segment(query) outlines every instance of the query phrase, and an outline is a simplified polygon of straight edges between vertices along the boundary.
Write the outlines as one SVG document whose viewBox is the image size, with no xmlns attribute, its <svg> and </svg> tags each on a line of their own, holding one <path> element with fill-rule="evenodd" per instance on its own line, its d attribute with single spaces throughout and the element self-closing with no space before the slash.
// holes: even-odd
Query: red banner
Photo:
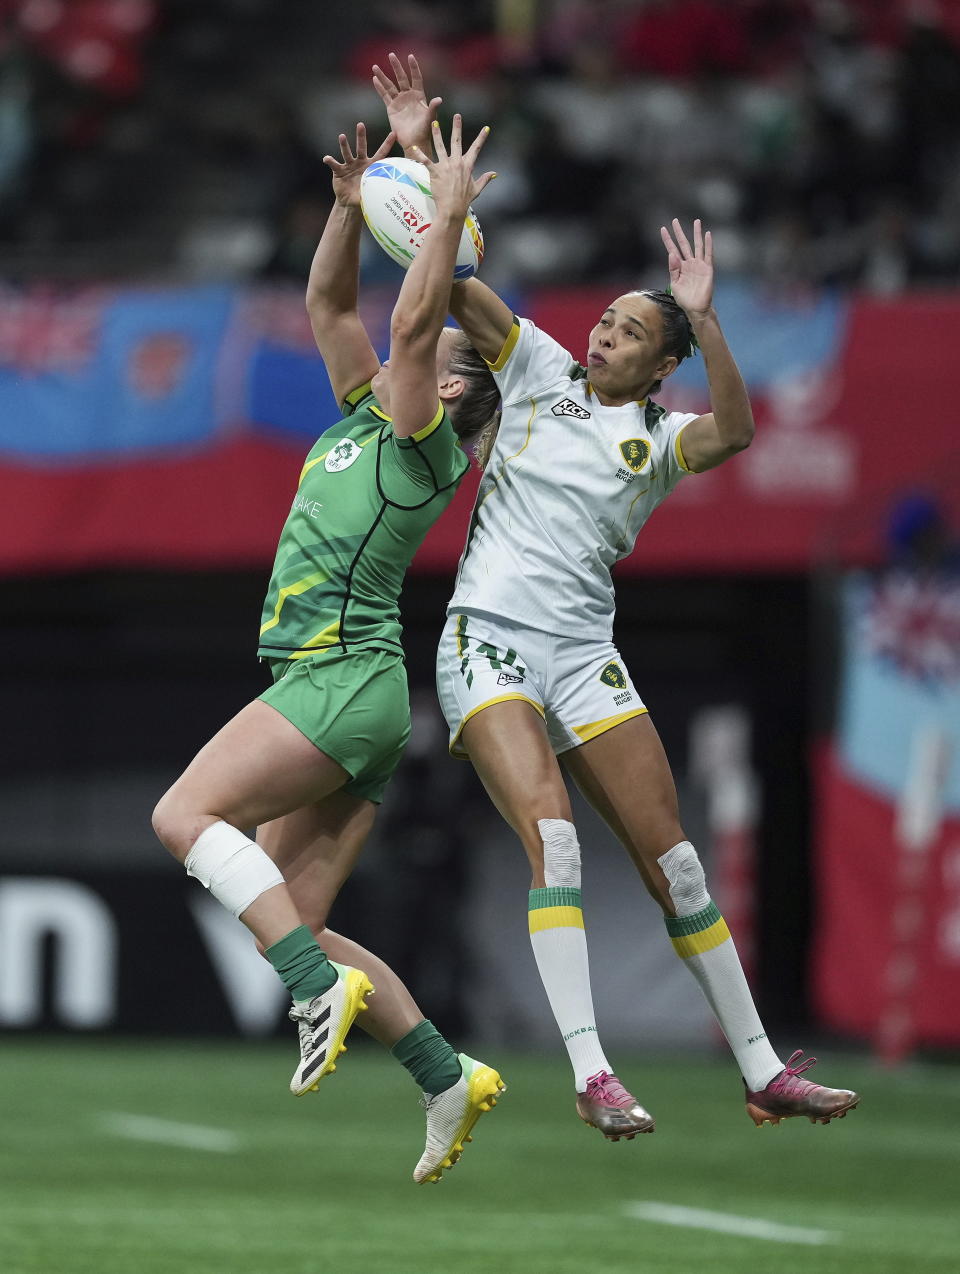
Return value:
<svg viewBox="0 0 960 1274">
<path fill-rule="evenodd" d="M 839 1031 L 882 1043 L 889 1029 L 897 1032 L 904 1052 L 918 1045 L 960 1045 L 960 816 L 947 817 L 917 867 L 909 901 L 912 914 L 903 913 L 903 849 L 897 845 L 895 805 L 849 776 L 836 752 L 825 748 L 817 761 L 816 874 L 818 906 L 813 967 L 814 1002 L 820 1021 Z M 888 1015 L 902 1013 L 905 1007 L 910 1020 L 888 1023 Z M 905 1005 L 896 991 L 901 980 L 910 994 Z M 906 944 L 903 926 L 908 925 L 913 938 Z"/>
<path fill-rule="evenodd" d="M 120 297 L 111 312 L 120 315 L 99 339 L 128 342 L 104 361 L 96 379 L 91 368 L 23 366 L 14 340 L 0 387 L 0 430 L 9 440 L 0 450 L 0 571 L 12 573 L 142 564 L 189 567 L 270 563 L 309 437 L 294 430 L 317 418 L 318 393 L 327 392 L 316 354 L 289 343 L 271 345 L 262 333 L 256 357 L 243 366 L 230 297 L 212 295 L 205 308 L 189 296 L 174 314 L 171 299 L 140 295 L 134 305 Z M 885 303 L 867 299 L 816 305 L 814 316 L 772 304 L 769 328 L 793 334 L 766 353 L 763 302 L 741 289 L 729 324 L 732 347 L 747 367 L 759 428 L 752 448 L 716 470 L 684 480 L 644 529 L 634 555 L 619 567 L 620 574 L 807 569 L 830 541 L 843 562 L 871 563 L 885 555 L 882 515 L 898 490 L 937 472 L 957 449 L 953 419 L 955 372 L 946 351 L 960 345 L 960 296 L 913 296 Z M 596 313 L 610 301 L 608 290 L 551 292 L 526 299 L 525 312 L 578 355 Z M 463 546 L 476 480 L 469 478 L 418 556 L 415 569 L 451 572 Z M 162 336 L 171 350 L 171 334 L 181 333 L 177 362 L 160 383 L 123 380 L 134 356 Z M 688 383 L 663 395 L 666 404 L 706 410 L 702 387 Z M 69 318 L 67 301 L 50 305 L 52 317 Z M 0 307 L 15 327 L 19 311 L 11 300 Z M 100 453 L 81 452 L 90 435 Z M 302 301 L 289 299 L 302 321 Z"/>
</svg>

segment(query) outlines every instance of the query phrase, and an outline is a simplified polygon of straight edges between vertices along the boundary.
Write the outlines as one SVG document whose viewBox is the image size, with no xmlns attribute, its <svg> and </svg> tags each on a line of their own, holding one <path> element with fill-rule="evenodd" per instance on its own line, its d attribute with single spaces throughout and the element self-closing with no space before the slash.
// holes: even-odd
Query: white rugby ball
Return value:
<svg viewBox="0 0 960 1274">
<path fill-rule="evenodd" d="M 409 267 L 423 243 L 435 215 L 435 205 L 431 197 L 429 173 L 423 164 L 407 158 L 386 158 L 370 164 L 361 176 L 361 208 L 368 228 L 387 255 L 404 268 Z M 461 280 L 472 277 L 478 270 L 483 258 L 483 237 L 479 223 L 471 207 L 465 219 L 454 270 L 454 279 Z"/>
</svg>

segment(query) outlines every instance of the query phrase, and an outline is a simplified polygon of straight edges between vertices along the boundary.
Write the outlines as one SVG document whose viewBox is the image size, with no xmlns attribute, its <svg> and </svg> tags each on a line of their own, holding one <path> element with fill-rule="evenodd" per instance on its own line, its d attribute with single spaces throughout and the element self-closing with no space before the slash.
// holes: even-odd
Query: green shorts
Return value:
<svg viewBox="0 0 960 1274">
<path fill-rule="evenodd" d="M 380 650 L 363 650 L 344 654 L 326 654 L 295 660 L 267 660 L 275 683 L 259 697 L 292 722 L 315 746 L 345 769 L 351 775 L 343 790 L 378 804 L 398 764 L 410 733 L 410 708 L 405 665 L 400 655 Z"/>
</svg>

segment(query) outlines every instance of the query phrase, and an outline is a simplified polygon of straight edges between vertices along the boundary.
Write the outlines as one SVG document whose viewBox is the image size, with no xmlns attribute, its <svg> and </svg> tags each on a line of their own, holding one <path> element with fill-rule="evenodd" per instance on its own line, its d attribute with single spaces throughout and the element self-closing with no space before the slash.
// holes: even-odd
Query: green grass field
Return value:
<svg viewBox="0 0 960 1274">
<path fill-rule="evenodd" d="M 355 1046 L 318 1092 L 296 1100 L 285 1091 L 293 1053 L 279 1044 L 94 1043 L 61 1039 L 0 1041 L 0 1270 L 5 1274 L 570 1274 L 705 1274 L 911 1274 L 960 1270 L 960 1069 L 924 1066 L 890 1075 L 863 1059 L 820 1058 L 822 1078 L 855 1086 L 864 1094 L 861 1109 L 825 1128 L 800 1121 L 756 1131 L 742 1110 L 736 1073 L 727 1061 L 617 1059 L 623 1075 L 658 1117 L 656 1134 L 609 1145 L 573 1113 L 566 1060 L 515 1056 L 496 1059 L 510 1088 L 495 1111 L 483 1117 L 461 1163 L 437 1186 L 415 1186 L 409 1176 L 422 1148 L 422 1115 L 413 1084 L 399 1066 L 373 1047 Z"/>
</svg>

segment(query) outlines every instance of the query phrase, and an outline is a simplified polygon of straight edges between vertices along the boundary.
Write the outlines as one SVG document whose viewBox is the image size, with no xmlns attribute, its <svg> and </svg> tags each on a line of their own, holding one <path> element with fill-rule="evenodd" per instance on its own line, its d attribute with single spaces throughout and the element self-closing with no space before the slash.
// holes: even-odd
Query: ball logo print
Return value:
<svg viewBox="0 0 960 1274">
<path fill-rule="evenodd" d="M 412 263 L 430 229 L 435 213 L 435 206 L 431 196 L 429 174 L 425 165 L 411 159 L 396 158 L 375 161 L 368 166 L 361 177 L 361 207 L 366 224 L 383 251 L 405 269 Z M 473 210 L 469 209 L 464 222 L 454 272 L 455 280 L 467 279 L 477 273 L 483 258 L 484 248 L 482 232 Z"/>
</svg>

